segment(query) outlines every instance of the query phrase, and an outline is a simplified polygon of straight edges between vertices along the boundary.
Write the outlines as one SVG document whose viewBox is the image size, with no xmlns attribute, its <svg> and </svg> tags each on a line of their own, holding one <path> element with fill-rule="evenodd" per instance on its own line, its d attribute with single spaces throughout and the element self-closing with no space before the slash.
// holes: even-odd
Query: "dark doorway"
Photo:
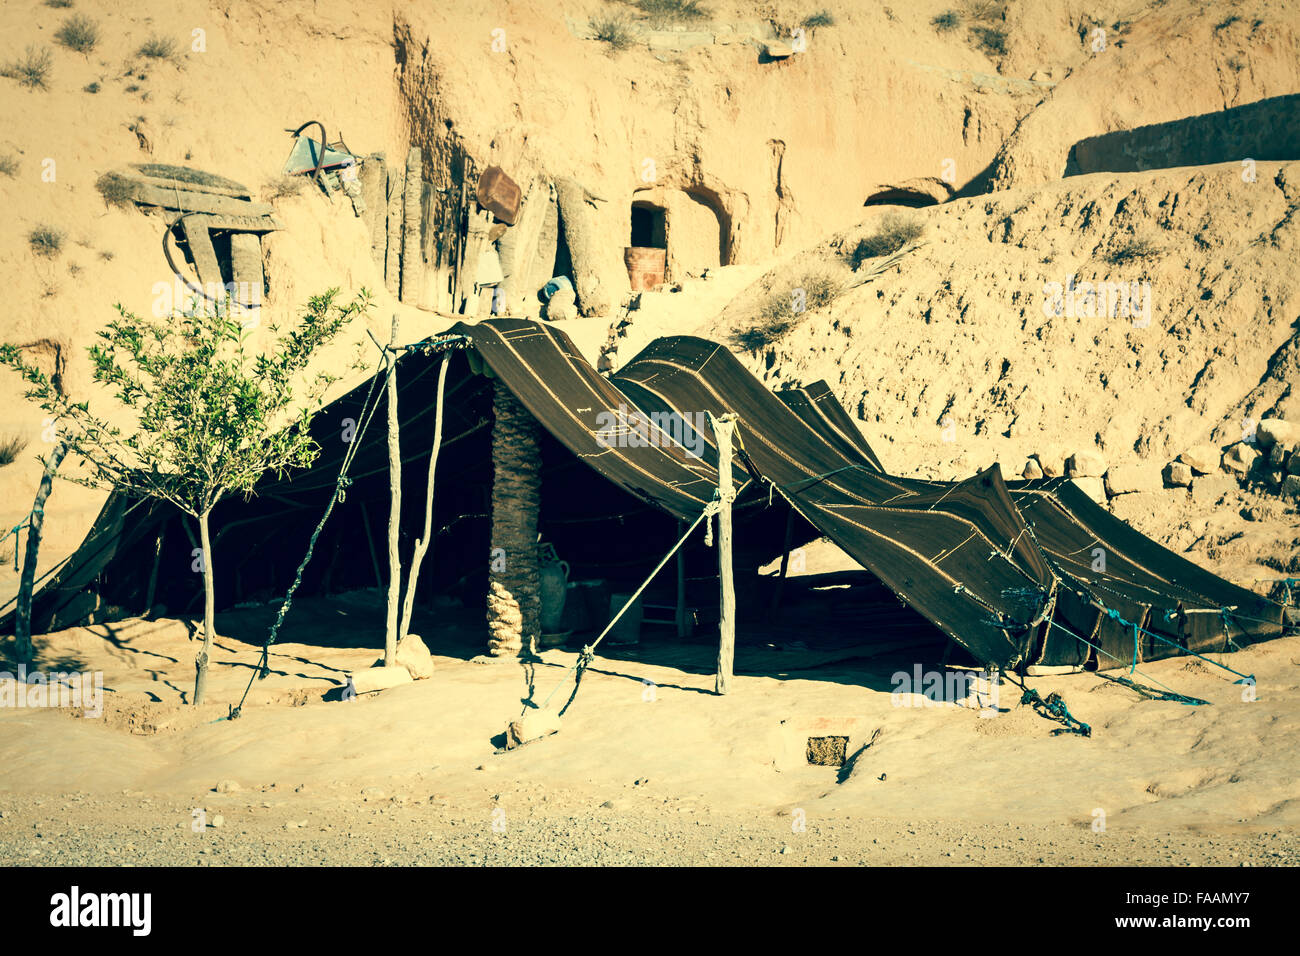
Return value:
<svg viewBox="0 0 1300 956">
<path fill-rule="evenodd" d="M 645 202 L 633 202 L 631 212 L 631 240 L 629 244 L 634 247 L 667 248 L 666 237 L 666 216 L 665 209 Z"/>
</svg>

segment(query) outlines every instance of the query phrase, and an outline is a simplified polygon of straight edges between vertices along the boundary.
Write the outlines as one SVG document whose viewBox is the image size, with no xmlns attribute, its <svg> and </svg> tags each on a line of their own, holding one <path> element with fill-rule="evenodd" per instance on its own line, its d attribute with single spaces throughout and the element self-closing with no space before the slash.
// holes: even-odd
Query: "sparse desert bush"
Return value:
<svg viewBox="0 0 1300 956">
<path fill-rule="evenodd" d="M 125 207 L 131 207 L 135 194 L 135 187 L 131 182 L 115 173 L 110 172 L 102 175 L 96 182 L 96 188 L 109 206 Z"/>
<path fill-rule="evenodd" d="M 95 22 L 83 15 L 77 14 L 68 19 L 55 34 L 55 38 L 61 45 L 80 53 L 87 54 L 93 50 L 99 39 L 99 29 Z"/>
<path fill-rule="evenodd" d="M 307 178 L 302 175 L 284 175 L 268 181 L 263 187 L 263 192 L 268 199 L 274 200 L 294 197 L 302 193 L 307 183 Z"/>
<path fill-rule="evenodd" d="M 34 254 L 49 258 L 53 258 L 60 253 L 63 243 L 63 233 L 48 226 L 39 226 L 29 232 L 28 237 L 29 244 Z"/>
<path fill-rule="evenodd" d="M 882 220 L 879 230 L 874 234 L 859 240 L 848 257 L 850 264 L 855 271 L 868 259 L 892 254 L 918 238 L 924 233 L 924 226 L 920 221 L 897 215 L 889 215 Z"/>
<path fill-rule="evenodd" d="M 1126 241 L 1111 251 L 1107 257 L 1107 261 L 1115 266 L 1137 259 L 1144 259 L 1158 255 L 1162 250 L 1150 239 L 1143 237 L 1135 237 Z"/>
<path fill-rule="evenodd" d="M 23 56 L 0 69 L 0 76 L 18 80 L 21 85 L 34 89 L 48 89 L 47 82 L 53 58 L 52 52 L 48 47 L 37 50 L 35 46 L 28 46 Z"/>
<path fill-rule="evenodd" d="M 957 11 L 951 10 L 947 10 L 934 16 L 931 20 L 931 24 L 938 32 L 947 32 L 960 28 L 962 21 L 962 17 Z"/>
<path fill-rule="evenodd" d="M 19 168 L 19 164 L 16 156 L 9 154 L 0 156 L 0 174 L 6 175 L 12 178 L 16 176 Z"/>
<path fill-rule="evenodd" d="M 733 345 L 752 351 L 758 350 L 776 340 L 803 321 L 809 312 L 827 305 L 835 299 L 842 287 L 830 274 L 819 272 L 810 272 L 789 289 L 777 289 L 761 300 L 752 318 L 743 325 L 749 326 L 732 332 L 731 340 Z"/>
<path fill-rule="evenodd" d="M 1004 20 L 1006 13 L 1006 5 L 1005 0 L 972 0 L 967 5 L 967 16 L 972 22 L 981 23 L 989 23 Z"/>
<path fill-rule="evenodd" d="M 1220 32 L 1231 26 L 1235 23 L 1240 21 L 1240 17 L 1234 14 L 1229 16 L 1214 26 L 1215 32 Z"/>
<path fill-rule="evenodd" d="M 96 81 L 93 81 L 84 87 L 82 91 L 93 94 L 98 93 L 100 89 L 100 84 Z"/>
<path fill-rule="evenodd" d="M 73 7 L 73 0 L 44 0 L 46 6 L 53 8 L 64 9 Z"/>
<path fill-rule="evenodd" d="M 823 10 L 805 17 L 801 25 L 808 29 L 833 26 L 835 22 L 834 17 L 829 10 Z"/>
<path fill-rule="evenodd" d="M 623 15 L 609 14 L 590 20 L 589 25 L 597 40 L 606 43 L 613 50 L 625 50 L 635 42 L 635 26 L 631 19 Z"/>
<path fill-rule="evenodd" d="M 137 55 L 153 59 L 171 59 L 177 54 L 177 45 L 174 38 L 155 34 L 146 41 L 137 51 Z"/>
<path fill-rule="evenodd" d="M 649 17 L 654 27 L 660 27 L 707 18 L 711 13 L 710 9 L 698 0 L 635 0 L 634 5 Z"/>
<path fill-rule="evenodd" d="M 2 435 L 0 439 L 0 466 L 7 465 L 15 461 L 17 457 L 28 444 L 27 440 L 17 435 Z"/>
<path fill-rule="evenodd" d="M 981 51 L 990 56 L 1001 56 L 1006 54 L 1006 31 L 995 27 L 985 27 L 981 26 L 973 28 L 973 33 L 976 41 L 976 45 Z"/>
</svg>

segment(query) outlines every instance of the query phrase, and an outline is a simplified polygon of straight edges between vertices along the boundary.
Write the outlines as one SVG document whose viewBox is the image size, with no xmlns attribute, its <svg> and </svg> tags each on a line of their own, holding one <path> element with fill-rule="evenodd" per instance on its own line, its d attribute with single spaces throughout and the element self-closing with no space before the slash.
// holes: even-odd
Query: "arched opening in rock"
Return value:
<svg viewBox="0 0 1300 956">
<path fill-rule="evenodd" d="M 708 187 L 693 186 L 683 189 L 654 188 L 637 191 L 631 204 L 629 247 L 625 253 L 633 289 L 650 288 L 659 281 L 678 281 L 730 262 L 731 220 L 719 195 Z"/>
<path fill-rule="evenodd" d="M 719 194 L 705 186 L 695 186 L 686 189 L 686 196 L 690 201 L 683 210 L 689 227 L 699 238 L 682 262 L 691 271 L 697 273 L 706 268 L 728 265 L 731 261 L 731 219 Z"/>
</svg>

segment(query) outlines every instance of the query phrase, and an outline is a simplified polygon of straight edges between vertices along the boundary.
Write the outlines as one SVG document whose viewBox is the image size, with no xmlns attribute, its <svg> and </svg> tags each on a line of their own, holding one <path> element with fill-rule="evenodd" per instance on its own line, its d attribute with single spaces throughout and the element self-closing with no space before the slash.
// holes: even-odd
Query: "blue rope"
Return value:
<svg viewBox="0 0 1300 956">
<path fill-rule="evenodd" d="M 1098 607 L 1106 612 L 1109 617 L 1125 626 L 1133 627 L 1135 634 L 1135 658 L 1133 669 L 1136 670 L 1136 633 L 1140 632 L 1222 669 L 1234 674 L 1243 679 L 1255 683 L 1254 675 L 1247 675 L 1208 658 L 1160 635 L 1142 628 L 1138 625 L 1122 617 L 1117 611 L 1107 608 L 1099 602 L 1096 602 Z"/>
<path fill-rule="evenodd" d="M 1193 706 L 1208 703 L 1194 698 L 1190 698 L 1180 694 L 1162 682 L 1140 671 L 1135 671 L 1147 680 L 1151 681 L 1161 686 L 1171 695 L 1171 699 L 1177 699 L 1182 703 L 1188 704 Z M 1121 660 L 1098 645 L 1094 644 L 1086 638 L 1073 632 L 1054 621 L 1049 621 L 1050 625 L 1061 630 L 1066 634 L 1084 643 L 1110 658 L 1122 664 Z"/>
</svg>

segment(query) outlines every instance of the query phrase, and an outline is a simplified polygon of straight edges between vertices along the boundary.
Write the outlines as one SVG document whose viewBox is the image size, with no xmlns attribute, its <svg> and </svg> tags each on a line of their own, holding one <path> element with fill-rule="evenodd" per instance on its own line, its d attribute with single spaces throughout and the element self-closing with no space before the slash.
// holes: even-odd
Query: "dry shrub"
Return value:
<svg viewBox="0 0 1300 956">
<path fill-rule="evenodd" d="M 737 329 L 731 336 L 732 344 L 751 351 L 755 351 L 775 341 L 802 322 L 810 312 L 830 304 L 843 288 L 830 274 L 822 272 L 810 272 L 789 288 L 776 289 L 760 302 L 746 329 Z"/>
</svg>

